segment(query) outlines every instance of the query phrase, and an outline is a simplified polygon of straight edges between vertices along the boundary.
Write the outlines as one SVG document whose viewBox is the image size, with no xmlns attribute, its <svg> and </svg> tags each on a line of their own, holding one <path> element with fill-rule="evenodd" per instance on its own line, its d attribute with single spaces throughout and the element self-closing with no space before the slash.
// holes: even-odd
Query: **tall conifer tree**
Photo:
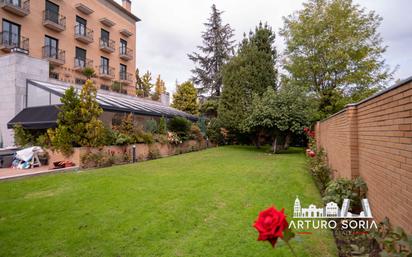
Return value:
<svg viewBox="0 0 412 257">
<path fill-rule="evenodd" d="M 223 65 L 227 63 L 234 51 L 234 40 L 232 40 L 234 30 L 227 24 L 223 25 L 221 17 L 223 12 L 218 10 L 215 5 L 212 5 L 212 11 L 211 16 L 205 24 L 206 28 L 206 31 L 202 33 L 203 45 L 198 47 L 200 53 L 195 52 L 187 56 L 196 64 L 196 68 L 192 70 L 193 75 L 192 79 L 198 88 L 198 93 L 213 97 L 219 97 L 221 93 L 222 83 L 222 76 L 221 72 Z"/>
</svg>

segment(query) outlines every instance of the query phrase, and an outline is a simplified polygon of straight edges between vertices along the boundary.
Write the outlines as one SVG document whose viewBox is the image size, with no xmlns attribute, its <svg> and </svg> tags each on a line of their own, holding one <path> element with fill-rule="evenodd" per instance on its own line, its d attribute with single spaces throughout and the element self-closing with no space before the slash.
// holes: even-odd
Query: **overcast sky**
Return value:
<svg viewBox="0 0 412 257">
<path fill-rule="evenodd" d="M 203 24 L 209 16 L 211 4 L 215 3 L 219 9 L 224 11 L 223 21 L 230 24 L 235 31 L 236 40 L 242 39 L 244 33 L 255 27 L 260 21 L 267 22 L 278 33 L 283 24 L 282 17 L 302 8 L 302 0 L 255 0 L 251 1 L 239 0 L 177 0 L 173 1 L 167 0 L 133 0 L 133 13 L 143 20 L 137 24 L 137 65 L 141 73 L 150 70 L 154 79 L 159 73 L 166 82 L 168 90 L 173 93 L 175 89 L 175 80 L 182 82 L 190 78 L 193 64 L 187 57 L 187 53 L 194 51 L 201 42 L 201 33 L 205 28 Z M 368 10 L 375 10 L 384 19 L 380 30 L 388 49 L 385 55 L 388 64 L 393 68 L 399 66 L 394 78 L 401 79 L 412 76 L 412 0 L 353 0 Z M 280 52 L 283 48 L 283 39 L 278 35 L 276 45 Z"/>
</svg>

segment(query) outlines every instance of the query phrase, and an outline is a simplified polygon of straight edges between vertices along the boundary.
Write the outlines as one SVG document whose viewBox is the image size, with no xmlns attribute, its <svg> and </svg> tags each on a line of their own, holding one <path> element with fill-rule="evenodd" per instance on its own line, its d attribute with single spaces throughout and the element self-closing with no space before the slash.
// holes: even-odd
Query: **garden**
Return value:
<svg viewBox="0 0 412 257">
<path fill-rule="evenodd" d="M 175 256 L 292 256 L 287 246 L 279 241 L 274 250 L 269 244 L 256 242 L 257 234 L 252 226 L 259 211 L 274 204 L 279 208 L 285 207 L 288 218 L 292 215 L 294 198 L 298 195 L 307 202 L 321 203 L 321 198 L 313 181 L 306 169 L 306 160 L 302 148 L 293 148 L 279 155 L 269 154 L 268 148 L 260 149 L 244 146 L 226 146 L 150 161 L 93 170 L 48 175 L 26 179 L 0 182 L 0 256 Z M 299 256 L 336 256 L 336 248 L 331 231 L 314 231 L 314 235 L 298 235 L 291 243 Z"/>
</svg>

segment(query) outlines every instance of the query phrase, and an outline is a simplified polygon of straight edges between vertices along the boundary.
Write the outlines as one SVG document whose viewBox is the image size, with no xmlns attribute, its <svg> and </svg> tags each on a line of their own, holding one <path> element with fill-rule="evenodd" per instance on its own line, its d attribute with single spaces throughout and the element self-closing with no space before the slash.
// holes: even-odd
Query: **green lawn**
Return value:
<svg viewBox="0 0 412 257">
<path fill-rule="evenodd" d="M 0 256 L 137 256 L 170 257 L 174 256 L 227 257 L 248 256 L 252 257 L 291 256 L 287 247 L 280 242 L 274 251 L 268 242 L 256 242 L 257 234 L 252 225 L 259 211 L 273 205 L 286 208 L 288 216 L 292 215 L 294 200 L 297 194 L 305 203 L 321 203 L 320 196 L 305 167 L 305 158 L 302 149 L 292 149 L 283 154 L 271 155 L 251 147 L 221 147 L 193 153 L 130 165 L 120 166 L 97 170 L 49 175 L 18 180 L 0 182 Z M 300 256 L 336 256 L 336 248 L 330 231 L 316 232 L 311 235 L 299 236 L 291 242 Z"/>
</svg>

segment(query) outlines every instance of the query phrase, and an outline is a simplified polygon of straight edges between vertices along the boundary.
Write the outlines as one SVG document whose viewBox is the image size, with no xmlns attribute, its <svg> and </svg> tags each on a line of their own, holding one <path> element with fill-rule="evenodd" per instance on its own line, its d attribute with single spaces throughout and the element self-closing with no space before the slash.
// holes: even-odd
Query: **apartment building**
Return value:
<svg viewBox="0 0 412 257">
<path fill-rule="evenodd" d="M 122 5 L 113 0 L 0 0 L 0 20 L 2 24 L 0 35 L 0 57 L 13 52 L 19 52 L 35 58 L 49 61 L 49 75 L 51 79 L 55 79 L 72 84 L 83 84 L 86 78 L 81 71 L 88 66 L 94 68 L 96 75 L 93 79 L 97 87 L 103 90 L 116 91 L 124 94 L 135 95 L 135 79 L 134 72 L 136 65 L 135 49 L 136 41 L 136 24 L 140 19 L 131 13 L 131 0 L 122 0 Z"/>
</svg>

